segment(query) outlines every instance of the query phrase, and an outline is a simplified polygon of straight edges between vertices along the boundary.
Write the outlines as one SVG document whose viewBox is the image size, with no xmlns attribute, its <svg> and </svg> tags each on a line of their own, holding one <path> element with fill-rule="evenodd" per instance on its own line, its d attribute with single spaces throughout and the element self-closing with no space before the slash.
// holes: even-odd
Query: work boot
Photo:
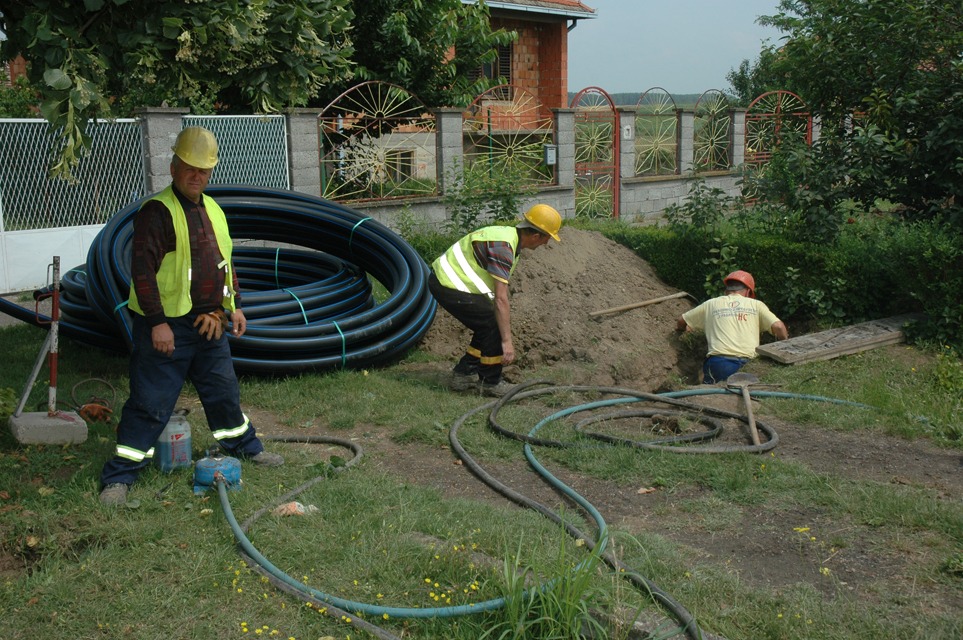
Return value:
<svg viewBox="0 0 963 640">
<path fill-rule="evenodd" d="M 106 486 L 101 492 L 99 498 L 102 504 L 110 506 L 121 506 L 126 504 L 129 486 L 122 483 L 114 483 Z"/>
<path fill-rule="evenodd" d="M 252 462 L 259 466 L 272 467 L 280 466 L 284 464 L 284 460 L 282 456 L 278 454 L 265 451 L 263 451 L 250 458 Z"/>
<path fill-rule="evenodd" d="M 454 391 L 472 391 L 477 390 L 479 382 L 478 376 L 474 374 L 464 374 L 453 372 L 449 384 L 449 388 Z"/>
<path fill-rule="evenodd" d="M 516 385 L 510 384 L 501 379 L 499 382 L 494 384 L 488 383 L 483 383 L 481 386 L 482 395 L 490 397 L 503 397 L 513 389 L 514 389 Z"/>
</svg>

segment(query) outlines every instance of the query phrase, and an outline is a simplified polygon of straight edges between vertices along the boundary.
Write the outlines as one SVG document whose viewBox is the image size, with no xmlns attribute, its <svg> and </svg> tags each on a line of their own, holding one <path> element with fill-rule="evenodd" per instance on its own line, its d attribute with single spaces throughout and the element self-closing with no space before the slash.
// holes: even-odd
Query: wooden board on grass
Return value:
<svg viewBox="0 0 963 640">
<path fill-rule="evenodd" d="M 921 314 L 906 314 L 852 325 L 796 337 L 759 346 L 756 350 L 758 354 L 784 364 L 792 364 L 831 359 L 836 357 L 860 352 L 891 344 L 902 343 L 904 339 L 903 328 L 909 322 L 923 319 Z"/>
</svg>

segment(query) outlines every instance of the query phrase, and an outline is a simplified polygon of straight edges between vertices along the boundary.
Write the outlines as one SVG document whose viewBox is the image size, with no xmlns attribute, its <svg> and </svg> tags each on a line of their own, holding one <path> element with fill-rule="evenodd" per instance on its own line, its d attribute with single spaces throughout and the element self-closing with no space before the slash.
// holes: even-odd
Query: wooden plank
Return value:
<svg viewBox="0 0 963 640">
<path fill-rule="evenodd" d="M 831 359 L 843 355 L 847 355 L 902 342 L 905 337 L 901 328 L 909 322 L 919 320 L 924 316 L 918 314 L 905 314 L 897 316 L 871 321 L 796 337 L 759 346 L 756 350 L 758 354 L 784 364 L 792 364 Z"/>
</svg>

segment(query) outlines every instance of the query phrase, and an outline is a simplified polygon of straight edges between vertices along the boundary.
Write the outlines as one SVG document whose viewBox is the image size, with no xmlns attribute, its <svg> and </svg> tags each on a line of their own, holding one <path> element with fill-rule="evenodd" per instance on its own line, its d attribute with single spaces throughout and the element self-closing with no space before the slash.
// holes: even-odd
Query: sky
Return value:
<svg viewBox="0 0 963 640">
<path fill-rule="evenodd" d="M 569 32 L 569 91 L 576 92 L 585 87 L 597 86 L 609 93 L 641 93 L 652 87 L 659 87 L 673 94 L 701 93 L 709 89 L 730 90 L 726 75 L 746 58 L 755 63 L 765 40 L 777 45 L 783 33 L 773 27 L 762 27 L 754 22 L 759 15 L 775 15 L 778 0 L 581 0 L 596 11 L 597 18 L 578 21 L 577 26 Z"/>
</svg>

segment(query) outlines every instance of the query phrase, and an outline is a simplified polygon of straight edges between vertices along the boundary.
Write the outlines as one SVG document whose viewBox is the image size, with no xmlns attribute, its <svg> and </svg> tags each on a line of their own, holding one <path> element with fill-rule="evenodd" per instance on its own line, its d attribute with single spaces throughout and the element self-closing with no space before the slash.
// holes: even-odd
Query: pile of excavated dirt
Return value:
<svg viewBox="0 0 963 640">
<path fill-rule="evenodd" d="M 596 232 L 565 227 L 560 234 L 561 242 L 522 252 L 510 282 L 512 330 L 518 361 L 505 369 L 505 379 L 516 384 L 537 375 L 561 383 L 628 387 L 649 392 L 663 388 L 667 380 L 681 376 L 693 383 L 700 363 L 684 348 L 675 329 L 678 317 L 694 305 L 689 298 L 678 298 L 622 312 L 591 318 L 593 312 L 657 298 L 679 292 L 661 281 L 647 262 L 630 250 Z M 450 357 L 454 363 L 464 352 L 471 334 L 440 307 L 436 318 L 421 347 L 431 353 Z"/>
</svg>

